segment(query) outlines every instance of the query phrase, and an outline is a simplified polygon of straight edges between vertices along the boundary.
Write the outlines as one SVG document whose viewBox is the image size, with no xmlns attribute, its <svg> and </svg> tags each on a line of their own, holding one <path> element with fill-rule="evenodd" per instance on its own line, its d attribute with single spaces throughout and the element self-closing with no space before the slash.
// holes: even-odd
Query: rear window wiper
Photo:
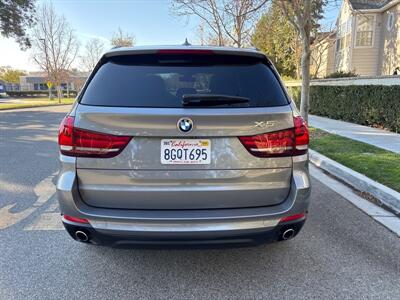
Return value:
<svg viewBox="0 0 400 300">
<path fill-rule="evenodd" d="M 186 94 L 182 96 L 182 106 L 214 106 L 228 104 L 232 104 L 247 103 L 251 100 L 245 97 L 213 94 Z"/>
</svg>

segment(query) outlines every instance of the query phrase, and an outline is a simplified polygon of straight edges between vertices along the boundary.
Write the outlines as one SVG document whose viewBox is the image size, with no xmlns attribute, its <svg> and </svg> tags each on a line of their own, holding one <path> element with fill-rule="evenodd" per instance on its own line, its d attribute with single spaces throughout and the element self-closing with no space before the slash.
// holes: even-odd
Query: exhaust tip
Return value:
<svg viewBox="0 0 400 300">
<path fill-rule="evenodd" d="M 83 231 L 78 230 L 78 231 L 75 232 L 75 236 L 78 241 L 83 242 L 87 242 L 89 239 L 87 234 Z"/>
<path fill-rule="evenodd" d="M 294 229 L 290 228 L 283 232 L 282 236 L 283 240 L 288 240 L 294 237 L 295 233 Z"/>
</svg>

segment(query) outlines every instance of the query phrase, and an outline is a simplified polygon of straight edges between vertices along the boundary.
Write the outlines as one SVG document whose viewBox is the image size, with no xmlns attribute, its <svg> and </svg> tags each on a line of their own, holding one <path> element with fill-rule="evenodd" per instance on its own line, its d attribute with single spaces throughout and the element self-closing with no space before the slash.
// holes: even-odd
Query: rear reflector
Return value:
<svg viewBox="0 0 400 300">
<path fill-rule="evenodd" d="M 300 213 L 298 214 L 297 214 L 281 218 L 280 223 L 293 221 L 302 219 L 306 217 L 306 214 L 304 213 Z"/>
<path fill-rule="evenodd" d="M 78 157 L 85 157 L 108 158 L 118 155 L 126 146 L 132 138 L 128 136 L 120 136 L 101 133 L 86 130 L 74 127 L 74 117 L 66 116 L 60 124 L 58 140 L 59 142 L 60 152 L 64 155 Z"/>
<path fill-rule="evenodd" d="M 74 222 L 76 223 L 89 224 L 89 221 L 86 219 L 75 217 L 70 216 L 66 215 L 63 215 L 63 218 L 68 221 Z"/>
<path fill-rule="evenodd" d="M 280 157 L 301 155 L 307 153 L 309 140 L 308 129 L 304 121 L 301 117 L 294 117 L 293 120 L 294 124 L 294 128 L 252 136 L 245 136 L 239 137 L 240 141 L 251 154 L 257 157 Z"/>
</svg>

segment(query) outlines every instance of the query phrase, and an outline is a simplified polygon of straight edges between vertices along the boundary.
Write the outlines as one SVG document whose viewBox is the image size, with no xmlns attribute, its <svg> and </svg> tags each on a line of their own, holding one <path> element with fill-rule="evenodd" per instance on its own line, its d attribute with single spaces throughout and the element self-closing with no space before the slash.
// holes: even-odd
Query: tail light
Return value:
<svg viewBox="0 0 400 300">
<path fill-rule="evenodd" d="M 60 148 L 60 152 L 64 155 L 78 157 L 85 157 L 108 158 L 116 156 L 124 149 L 131 139 L 133 137 L 125 136 L 119 136 L 95 132 L 74 127 L 74 117 L 66 116 L 60 124 L 58 140 Z"/>
<path fill-rule="evenodd" d="M 309 135 L 307 126 L 304 121 L 299 115 L 293 118 L 295 128 L 252 136 L 245 136 L 239 137 L 240 141 L 251 154 L 258 157 L 277 157 L 301 155 L 307 153 L 309 140 Z"/>
<path fill-rule="evenodd" d="M 304 120 L 301 116 L 297 116 L 293 118 L 294 124 L 295 146 L 293 155 L 301 155 L 307 153 L 309 141 L 309 133 L 307 125 Z"/>
</svg>

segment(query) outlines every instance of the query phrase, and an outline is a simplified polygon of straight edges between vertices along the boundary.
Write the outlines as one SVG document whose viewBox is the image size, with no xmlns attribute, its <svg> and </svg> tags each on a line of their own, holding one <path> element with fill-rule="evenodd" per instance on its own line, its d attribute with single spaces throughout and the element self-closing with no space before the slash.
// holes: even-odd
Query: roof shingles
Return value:
<svg viewBox="0 0 400 300">
<path fill-rule="evenodd" d="M 392 1 L 393 0 L 349 0 L 350 3 L 353 9 L 357 10 L 364 9 L 379 9 L 383 7 Z"/>
</svg>

